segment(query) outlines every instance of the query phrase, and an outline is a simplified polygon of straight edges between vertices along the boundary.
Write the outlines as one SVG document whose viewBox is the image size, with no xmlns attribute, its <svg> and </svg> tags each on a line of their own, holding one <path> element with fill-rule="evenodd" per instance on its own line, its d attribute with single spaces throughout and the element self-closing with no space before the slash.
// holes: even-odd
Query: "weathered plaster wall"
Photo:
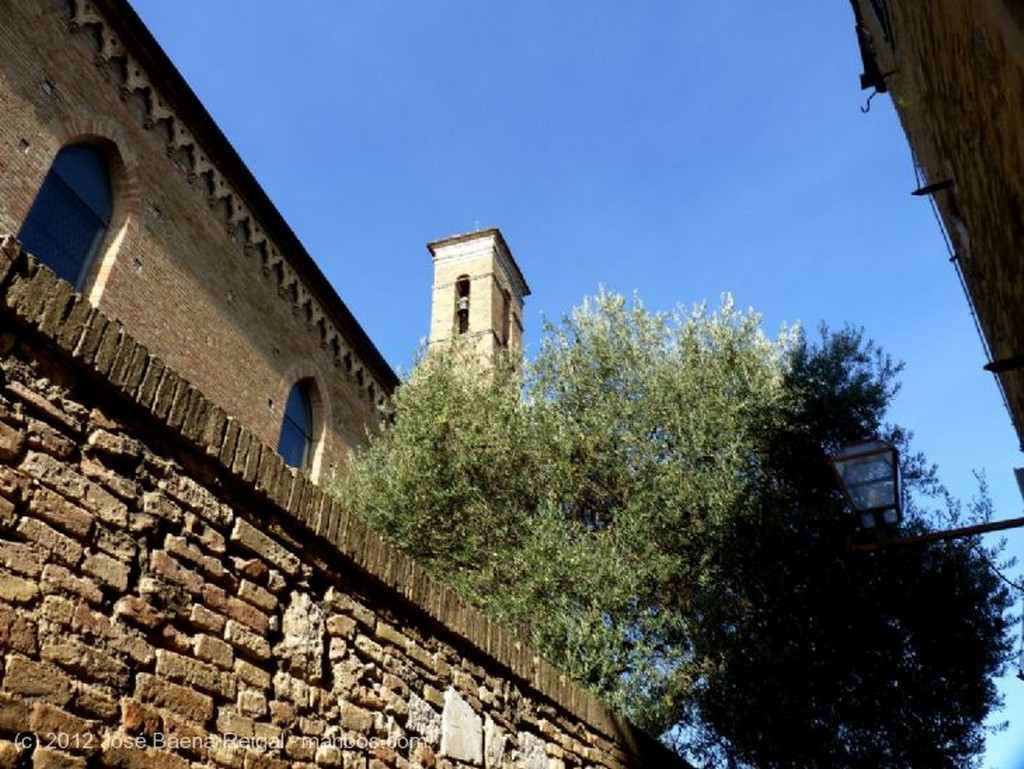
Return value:
<svg viewBox="0 0 1024 769">
<path fill-rule="evenodd" d="M 668 767 L 685 765 L 551 668 L 381 540 L 196 390 L 7 239 L 0 247 L 0 767 L 373 767 Z"/>
</svg>

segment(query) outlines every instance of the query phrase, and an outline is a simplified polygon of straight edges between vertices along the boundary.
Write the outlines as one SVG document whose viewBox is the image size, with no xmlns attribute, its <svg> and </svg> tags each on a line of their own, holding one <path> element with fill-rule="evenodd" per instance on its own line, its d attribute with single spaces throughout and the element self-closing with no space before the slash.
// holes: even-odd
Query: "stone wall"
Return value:
<svg viewBox="0 0 1024 769">
<path fill-rule="evenodd" d="M 553 669 L 380 539 L 185 381 L 6 238 L 0 255 L 0 767 L 373 767 L 680 767 L 687 766 Z"/>
</svg>

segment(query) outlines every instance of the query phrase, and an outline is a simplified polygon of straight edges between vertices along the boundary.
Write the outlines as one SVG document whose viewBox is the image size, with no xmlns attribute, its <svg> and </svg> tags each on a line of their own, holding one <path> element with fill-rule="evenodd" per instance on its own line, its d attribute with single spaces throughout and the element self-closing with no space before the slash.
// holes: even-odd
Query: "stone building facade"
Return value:
<svg viewBox="0 0 1024 769">
<path fill-rule="evenodd" d="M 1008 0 L 945 0 L 939 3 L 923 3 L 918 0 L 851 0 L 863 59 L 862 86 L 890 93 L 911 147 L 919 173 L 917 194 L 932 199 L 951 245 L 952 261 L 962 281 L 989 355 L 985 367 L 994 373 L 1024 448 L 1024 265 L 1019 248 L 1024 239 L 1024 28 L 1022 4 Z"/>
<path fill-rule="evenodd" d="M 52 171 L 69 157 L 67 149 L 93 155 L 108 176 L 110 209 L 90 252 L 65 275 L 84 296 L 229 413 L 244 421 L 266 445 L 277 445 L 292 389 L 300 389 L 310 421 L 308 456 L 297 461 L 315 476 L 343 463 L 346 450 L 365 441 L 366 430 L 376 427 L 396 376 L 129 5 L 119 0 L 45 0 L 29 3 L 4 0 L 0 18 L 0 233 L 24 235 L 45 261 L 50 257 L 50 242 L 31 237 L 30 216 Z M 65 226 L 60 205 L 33 212 L 44 220 L 44 228 Z"/>
</svg>

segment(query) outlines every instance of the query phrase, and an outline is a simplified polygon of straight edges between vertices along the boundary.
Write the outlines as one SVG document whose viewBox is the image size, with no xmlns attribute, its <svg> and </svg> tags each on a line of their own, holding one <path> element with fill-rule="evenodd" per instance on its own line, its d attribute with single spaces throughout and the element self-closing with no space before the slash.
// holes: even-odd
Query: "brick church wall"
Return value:
<svg viewBox="0 0 1024 769">
<path fill-rule="evenodd" d="M 341 767 L 593 767 L 686 766 L 439 584 L 326 495 L 170 367 L 6 238 L 0 248 L 0 767 Z"/>
<path fill-rule="evenodd" d="M 102 142 L 112 156 L 114 212 L 111 228 L 82 289 L 91 302 L 129 328 L 133 336 L 200 387 L 206 396 L 247 425 L 265 443 L 276 445 L 288 391 L 298 378 L 314 378 L 326 407 L 320 469 L 343 465 L 347 449 L 364 443 L 367 429 L 379 425 L 379 406 L 398 380 L 357 324 L 186 85 L 128 7 L 113 0 L 42 0 L 30 3 L 4 3 L 0 41 L 0 232 L 17 233 L 58 150 L 72 142 Z"/>
</svg>

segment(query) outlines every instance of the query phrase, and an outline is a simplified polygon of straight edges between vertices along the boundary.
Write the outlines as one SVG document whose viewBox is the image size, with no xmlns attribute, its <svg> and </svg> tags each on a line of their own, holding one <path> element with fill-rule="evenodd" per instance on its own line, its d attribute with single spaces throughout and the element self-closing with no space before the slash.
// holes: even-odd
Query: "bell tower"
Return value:
<svg viewBox="0 0 1024 769">
<path fill-rule="evenodd" d="M 500 350 L 522 351 L 522 313 L 524 299 L 530 291 L 500 231 L 496 227 L 471 233 L 452 236 L 428 244 L 434 267 L 429 349 L 450 345 L 457 337 L 467 337 L 483 355 L 492 359 Z"/>
</svg>

